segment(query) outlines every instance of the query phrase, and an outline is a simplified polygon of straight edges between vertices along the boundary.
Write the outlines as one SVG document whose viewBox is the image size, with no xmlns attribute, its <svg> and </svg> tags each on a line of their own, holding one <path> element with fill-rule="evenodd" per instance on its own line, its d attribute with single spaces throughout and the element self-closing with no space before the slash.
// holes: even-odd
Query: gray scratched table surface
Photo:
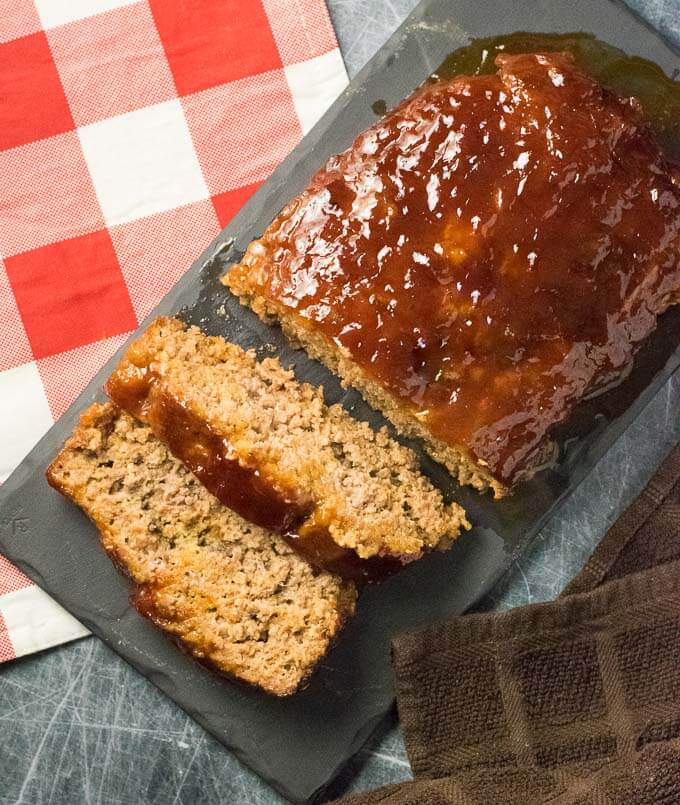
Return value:
<svg viewBox="0 0 680 805">
<path fill-rule="evenodd" d="M 160 803 L 278 805 L 284 801 L 180 710 L 97 639 L 93 637 L 0 667 L 0 805 L 13 803 L 116 804 Z M 504 584 L 484 604 L 489 607 L 510 607 L 554 598 L 581 566 L 606 530 L 644 485 L 665 454 L 680 437 L 680 378 L 677 374 L 647 407 L 642 417 L 600 463 L 554 519 L 546 526 L 531 552 L 518 563 Z M 349 73 L 352 77 L 416 4 L 416 0 L 328 0 Z M 410 778 L 410 771 L 397 722 L 393 716 L 353 761 L 331 790 L 333 796 Z M 629 0 L 656 27 L 680 44 L 680 0 Z"/>
</svg>

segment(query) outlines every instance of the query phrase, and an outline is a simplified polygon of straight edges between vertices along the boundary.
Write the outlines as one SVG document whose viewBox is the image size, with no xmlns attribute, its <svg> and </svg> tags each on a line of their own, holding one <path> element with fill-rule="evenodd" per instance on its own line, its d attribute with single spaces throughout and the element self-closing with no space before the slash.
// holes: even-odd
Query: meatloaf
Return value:
<svg viewBox="0 0 680 805">
<path fill-rule="evenodd" d="M 680 296 L 680 192 L 677 169 L 664 158 L 632 98 L 618 98 L 584 73 L 567 53 L 498 55 L 496 73 L 429 82 L 356 139 L 347 151 L 331 158 L 226 275 L 223 282 L 262 318 L 278 320 L 289 335 L 358 390 L 404 433 L 422 438 L 433 456 L 465 483 L 502 494 L 552 458 L 551 428 L 568 417 L 579 401 L 625 374 L 637 345 L 654 329 L 658 316 Z"/>
</svg>

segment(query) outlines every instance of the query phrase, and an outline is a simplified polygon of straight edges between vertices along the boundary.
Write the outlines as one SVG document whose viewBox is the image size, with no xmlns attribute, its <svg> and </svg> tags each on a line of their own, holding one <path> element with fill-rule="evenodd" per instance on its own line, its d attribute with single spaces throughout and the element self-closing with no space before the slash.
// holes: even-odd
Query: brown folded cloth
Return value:
<svg viewBox="0 0 680 805">
<path fill-rule="evenodd" d="M 583 569 L 557 601 L 497 613 L 470 615 L 395 640 L 394 648 L 398 709 L 415 781 L 344 798 L 343 805 L 495 805 L 532 805 L 547 802 L 562 805 L 672 805 L 680 804 L 680 449 L 677 445 L 638 498 L 610 530 Z"/>
</svg>

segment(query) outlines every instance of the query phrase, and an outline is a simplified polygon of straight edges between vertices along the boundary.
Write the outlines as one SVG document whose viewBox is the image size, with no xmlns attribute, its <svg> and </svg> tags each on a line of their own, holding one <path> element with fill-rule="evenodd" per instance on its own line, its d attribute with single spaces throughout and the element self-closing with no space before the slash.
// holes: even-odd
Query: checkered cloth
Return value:
<svg viewBox="0 0 680 805">
<path fill-rule="evenodd" d="M 7 476 L 104 363 L 344 88 L 347 77 L 323 0 L 34 0 L 4 0 L 0 22 L 0 483 Z M 0 661 L 70 640 L 87 632 L 0 555 Z"/>
</svg>

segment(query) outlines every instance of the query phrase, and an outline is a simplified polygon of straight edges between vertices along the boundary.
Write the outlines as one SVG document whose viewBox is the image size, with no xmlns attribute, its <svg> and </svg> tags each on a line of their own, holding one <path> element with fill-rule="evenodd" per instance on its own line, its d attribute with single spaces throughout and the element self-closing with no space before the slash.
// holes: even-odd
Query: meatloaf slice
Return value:
<svg viewBox="0 0 680 805">
<path fill-rule="evenodd" d="M 190 653 L 217 669 L 281 697 L 293 693 L 323 657 L 347 617 L 355 611 L 355 585 L 329 573 L 316 571 L 279 537 L 249 523 L 217 501 L 182 463 L 174 458 L 149 428 L 111 404 L 96 404 L 83 413 L 80 423 L 46 472 L 49 483 L 80 506 L 98 527 L 105 550 L 135 584 L 134 603 L 142 613 L 182 643 Z"/>
</svg>

